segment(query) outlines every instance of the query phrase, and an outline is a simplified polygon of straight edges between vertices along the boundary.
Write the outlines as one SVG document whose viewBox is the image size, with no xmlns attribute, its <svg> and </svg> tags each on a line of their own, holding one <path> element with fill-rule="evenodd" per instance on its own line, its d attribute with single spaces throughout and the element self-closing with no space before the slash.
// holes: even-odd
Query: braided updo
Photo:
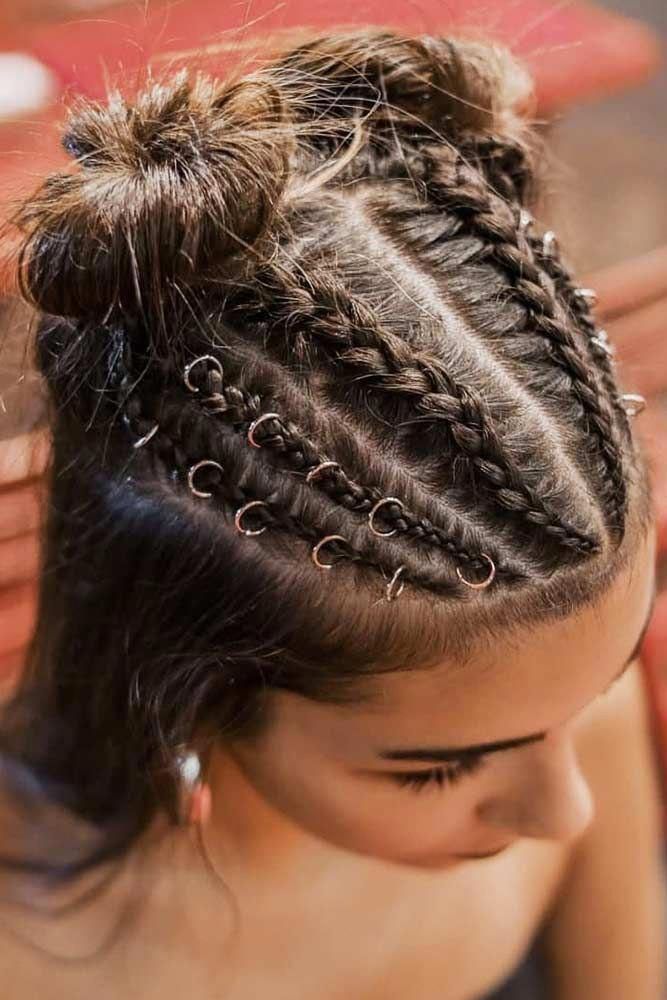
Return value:
<svg viewBox="0 0 667 1000">
<path fill-rule="evenodd" d="M 53 463 L 38 624 L 25 680 L 5 716 L 4 750 L 39 778 L 41 789 L 104 833 L 94 851 L 60 865 L 65 874 L 125 850 L 159 807 L 176 814 L 176 756 L 203 731 L 238 735 L 260 727 L 265 693 L 280 686 L 320 700 L 361 700 L 364 676 L 469 655 L 486 639 L 531 622 L 566 615 L 599 596 L 623 565 L 651 516 L 646 470 L 629 425 L 608 344 L 597 330 L 589 301 L 561 259 L 557 241 L 534 222 L 541 151 L 527 123 L 532 91 L 526 74 L 503 48 L 476 42 L 371 31 L 315 37 L 230 83 L 186 71 L 149 83 L 133 102 L 113 93 L 106 105 L 81 100 L 71 113 L 63 140 L 73 168 L 49 177 L 15 217 L 24 234 L 18 270 L 22 292 L 41 312 L 36 358 L 52 398 Z"/>
</svg>

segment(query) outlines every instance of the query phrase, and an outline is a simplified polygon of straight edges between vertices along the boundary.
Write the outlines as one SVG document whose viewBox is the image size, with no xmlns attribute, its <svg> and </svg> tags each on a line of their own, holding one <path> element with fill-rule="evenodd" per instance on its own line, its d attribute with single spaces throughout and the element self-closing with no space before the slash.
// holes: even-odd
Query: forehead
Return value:
<svg viewBox="0 0 667 1000">
<path fill-rule="evenodd" d="M 650 533 L 637 547 L 636 553 L 602 597 L 573 616 L 521 629 L 500 638 L 461 666 L 444 662 L 425 669 L 393 672 L 369 679 L 375 701 L 343 706 L 324 704 L 286 695 L 277 713 L 293 736 L 336 756 L 367 756 L 384 747 L 463 746 L 516 739 L 553 728 L 569 720 L 608 688 L 633 650 L 650 609 L 655 583 L 655 536 Z"/>
<path fill-rule="evenodd" d="M 359 707 L 358 719 L 386 719 L 389 744 L 405 741 L 416 746 L 430 742 L 425 737 L 444 736 L 443 721 L 448 743 L 470 744 L 509 739 L 548 729 L 564 722 L 607 688 L 632 652 L 650 608 L 655 582 L 653 535 L 646 538 L 628 565 L 601 598 L 572 617 L 535 625 L 503 636 L 458 668 L 446 663 L 421 671 L 402 672 L 376 677 L 377 703 Z"/>
</svg>

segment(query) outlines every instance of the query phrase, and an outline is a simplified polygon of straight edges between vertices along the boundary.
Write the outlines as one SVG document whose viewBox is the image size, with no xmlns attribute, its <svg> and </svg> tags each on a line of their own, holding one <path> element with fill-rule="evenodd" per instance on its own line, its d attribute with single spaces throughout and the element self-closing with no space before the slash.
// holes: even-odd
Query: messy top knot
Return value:
<svg viewBox="0 0 667 1000">
<path fill-rule="evenodd" d="M 192 81 L 184 69 L 167 84 L 153 83 L 131 106 L 117 93 L 104 105 L 82 100 L 70 116 L 62 144 L 77 159 L 77 170 L 52 174 L 18 216 L 27 233 L 20 257 L 19 273 L 23 292 L 46 312 L 67 317 L 106 319 L 115 312 L 144 315 L 154 320 L 163 310 L 165 289 L 202 281 L 229 256 L 248 249 L 265 231 L 286 178 L 288 145 L 281 129 L 284 113 L 277 88 L 257 77 L 227 87 L 200 75 Z"/>
<path fill-rule="evenodd" d="M 51 175 L 14 219 L 25 233 L 19 260 L 19 279 L 23 293 L 47 313 L 78 319 L 108 320 L 113 316 L 142 316 L 150 324 L 165 317 L 165 299 L 173 290 L 228 273 L 232 262 L 247 264 L 256 260 L 260 237 L 269 231 L 292 165 L 307 175 L 315 165 L 311 155 L 340 153 L 342 136 L 352 121 L 364 121 L 366 146 L 376 156 L 378 139 L 402 128 L 431 141 L 469 133 L 513 137 L 531 85 L 527 75 L 502 46 L 424 36 L 415 39 L 379 29 L 356 36 L 337 34 L 302 45 L 231 85 L 181 71 L 166 82 L 153 82 L 130 104 L 117 92 L 104 105 L 81 98 L 70 114 L 62 144 L 78 161 L 74 169 Z M 365 174 L 374 173 L 362 151 L 356 166 Z M 298 136 L 299 157 L 293 161 Z"/>
</svg>

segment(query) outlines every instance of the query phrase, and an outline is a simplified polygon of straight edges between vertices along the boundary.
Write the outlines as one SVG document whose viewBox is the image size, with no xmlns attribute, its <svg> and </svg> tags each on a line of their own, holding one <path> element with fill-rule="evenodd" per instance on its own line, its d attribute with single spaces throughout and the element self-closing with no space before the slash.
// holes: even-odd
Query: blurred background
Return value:
<svg viewBox="0 0 667 1000">
<path fill-rule="evenodd" d="M 568 242 L 580 265 L 587 269 L 596 269 L 644 252 L 667 242 L 667 69 L 664 64 L 642 85 L 584 106 L 570 108 L 554 128 L 554 148 L 561 162 L 559 201 L 559 223 L 570 238 Z M 601 7 L 636 18 L 654 28 L 658 37 L 667 41 L 667 3 L 663 0 L 604 0 Z"/>
</svg>

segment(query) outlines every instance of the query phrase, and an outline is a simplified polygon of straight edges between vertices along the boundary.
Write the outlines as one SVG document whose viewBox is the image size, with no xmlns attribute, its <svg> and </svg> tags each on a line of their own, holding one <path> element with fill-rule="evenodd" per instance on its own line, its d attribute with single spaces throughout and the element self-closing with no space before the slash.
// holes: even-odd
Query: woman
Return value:
<svg viewBox="0 0 667 1000">
<path fill-rule="evenodd" d="M 655 594 L 655 529 L 646 463 L 631 426 L 643 400 L 618 386 L 609 339 L 595 326 L 591 293 L 577 284 L 561 260 L 557 240 L 534 222 L 536 144 L 523 118 L 531 103 L 527 79 L 505 50 L 477 43 L 372 32 L 319 36 L 227 84 L 184 73 L 148 85 L 132 103 L 80 104 L 63 139 L 75 168 L 49 178 L 16 218 L 24 233 L 19 269 L 24 293 L 41 311 L 36 360 L 49 388 L 53 447 L 37 627 L 24 675 L 3 716 L 4 975 L 16 997 L 176 997 L 469 1000 L 491 997 L 538 941 L 554 997 L 659 998 L 662 952 L 658 804 L 636 660 Z"/>
</svg>

